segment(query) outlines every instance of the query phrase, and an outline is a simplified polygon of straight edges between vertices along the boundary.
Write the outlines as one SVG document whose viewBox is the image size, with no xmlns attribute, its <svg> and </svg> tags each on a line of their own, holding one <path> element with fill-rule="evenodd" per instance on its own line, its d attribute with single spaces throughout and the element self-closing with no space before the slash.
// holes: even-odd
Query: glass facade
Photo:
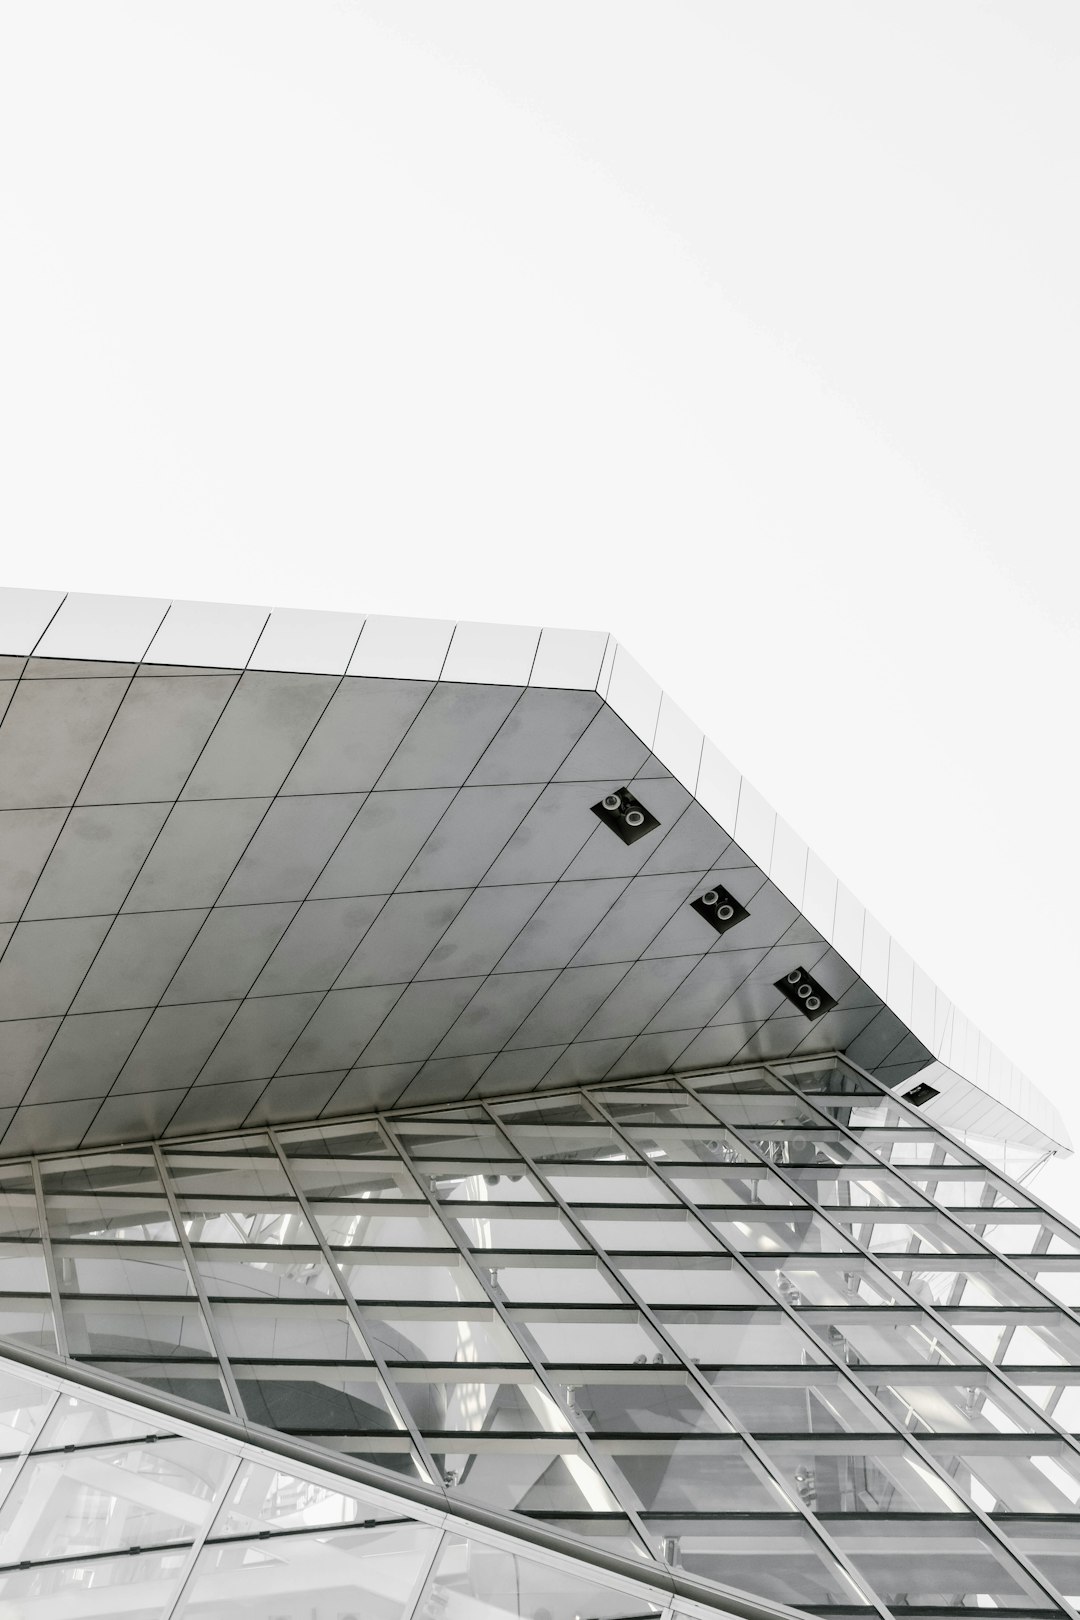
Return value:
<svg viewBox="0 0 1080 1620">
<path fill-rule="evenodd" d="M 298 1447 L 332 1472 L 336 1456 L 381 1472 L 385 1489 L 429 1488 L 453 1508 L 491 1509 L 560 1536 L 587 1561 L 590 1547 L 639 1559 L 644 1583 L 667 1569 L 821 1615 L 943 1615 L 981 1607 L 1017 1617 L 1072 1612 L 1080 1591 L 1080 1237 L 1004 1174 L 841 1058 L 532 1094 L 486 1103 L 9 1163 L 0 1167 L 0 1336 L 12 1346 L 94 1367 L 137 1401 L 137 1386 L 213 1410 Z M 175 1611 L 150 1594 L 122 1613 L 214 1615 L 242 1569 L 255 1614 L 292 1616 L 276 1582 L 332 1534 L 318 1517 L 288 1517 L 289 1555 L 265 1548 L 263 1488 L 186 1461 L 181 1447 L 167 1491 L 146 1491 L 133 1545 L 168 1548 L 124 1559 L 148 1590 L 169 1579 Z M 457 1532 L 437 1535 L 410 1523 L 337 1527 L 329 1570 L 386 1568 L 386 1595 L 367 1587 L 362 1614 L 611 1616 L 660 1612 L 671 1599 L 634 1610 L 513 1591 L 493 1558 L 490 1591 L 473 1590 L 476 1561 Z M 0 1614 L 113 1613 L 67 1606 L 82 1577 L 31 1593 L 25 1568 L 88 1557 L 74 1509 L 32 1528 L 22 1504 L 39 1496 L 36 1451 L 24 1456 L 17 1434 L 48 1434 L 52 1417 L 10 1432 L 0 1522 Z M 124 1484 L 173 1453 L 133 1446 Z"/>
</svg>

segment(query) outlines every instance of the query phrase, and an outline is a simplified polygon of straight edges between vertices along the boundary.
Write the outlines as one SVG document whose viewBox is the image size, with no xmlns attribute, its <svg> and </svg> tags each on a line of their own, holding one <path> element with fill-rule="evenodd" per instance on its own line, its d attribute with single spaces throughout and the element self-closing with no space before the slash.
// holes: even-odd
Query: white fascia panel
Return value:
<svg viewBox="0 0 1080 1620">
<path fill-rule="evenodd" d="M 65 593 L 58 591 L 34 590 L 0 587 L 0 655 L 23 657 L 29 656 L 34 650 L 65 598 Z"/>
<path fill-rule="evenodd" d="M 365 624 L 364 615 L 281 608 L 272 611 L 246 667 L 255 670 L 345 675 Z"/>
<path fill-rule="evenodd" d="M 174 601 L 144 656 L 147 663 L 170 665 L 189 665 L 213 668 L 245 668 L 253 653 L 269 617 L 267 608 L 232 604 L 217 604 L 187 601 Z"/>
<path fill-rule="evenodd" d="M 134 663 L 141 661 L 168 611 L 169 603 L 164 600 L 71 593 L 66 597 L 34 649 L 36 656 L 71 660 Z"/>
</svg>

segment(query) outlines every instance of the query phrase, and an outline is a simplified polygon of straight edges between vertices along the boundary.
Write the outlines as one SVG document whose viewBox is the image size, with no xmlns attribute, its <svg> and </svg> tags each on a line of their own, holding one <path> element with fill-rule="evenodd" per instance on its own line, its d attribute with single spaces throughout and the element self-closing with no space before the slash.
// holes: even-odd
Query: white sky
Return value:
<svg viewBox="0 0 1080 1620">
<path fill-rule="evenodd" d="M 296 0 L 8 1 L 0 10 L 0 525 L 3 583 L 612 628 L 955 999 L 1059 1103 L 1080 1142 L 1075 1026 L 1080 970 L 1077 725 L 1080 625 L 1076 459 L 1080 365 L 1080 8 L 1068 0 L 851 0 L 542 0 Z M 1080 1215 L 1075 1160 L 1045 1180 L 1044 1195 Z"/>
</svg>

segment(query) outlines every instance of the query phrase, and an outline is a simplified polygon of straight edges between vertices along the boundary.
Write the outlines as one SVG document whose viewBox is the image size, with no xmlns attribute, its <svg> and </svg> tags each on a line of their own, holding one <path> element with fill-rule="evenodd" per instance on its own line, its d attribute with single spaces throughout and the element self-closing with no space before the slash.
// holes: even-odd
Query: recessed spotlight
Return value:
<svg viewBox="0 0 1080 1620">
<path fill-rule="evenodd" d="M 749 916 L 748 910 L 720 885 L 715 884 L 691 902 L 691 907 L 711 925 L 718 933 L 722 934 L 733 928 Z"/>
<path fill-rule="evenodd" d="M 921 1106 L 937 1097 L 940 1093 L 938 1089 L 925 1082 L 921 1082 L 910 1091 L 902 1096 L 904 1100 L 916 1106 Z"/>
<path fill-rule="evenodd" d="M 630 844 L 659 827 L 660 823 L 625 786 L 613 791 L 592 807 L 593 813 L 621 838 L 624 843 Z"/>
<path fill-rule="evenodd" d="M 799 967 L 790 971 L 776 983 L 776 987 L 809 1019 L 814 1020 L 823 1016 L 836 1005 L 835 999 L 803 968 Z"/>
</svg>

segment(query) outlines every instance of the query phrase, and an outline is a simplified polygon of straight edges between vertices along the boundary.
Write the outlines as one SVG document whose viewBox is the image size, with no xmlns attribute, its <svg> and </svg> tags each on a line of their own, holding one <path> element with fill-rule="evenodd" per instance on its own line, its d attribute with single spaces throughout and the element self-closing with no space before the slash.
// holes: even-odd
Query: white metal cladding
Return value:
<svg viewBox="0 0 1080 1620">
<path fill-rule="evenodd" d="M 955 1128 L 1045 1151 L 1069 1146 L 1059 1112 L 977 1031 L 626 652 L 603 633 L 32 591 L 0 591 L 0 900 L 0 1154 L 219 1128 L 584 1081 L 841 1050 L 891 1086 L 924 1072 L 941 1094 L 926 1112 Z M 629 785 L 662 823 L 652 837 L 624 847 L 590 812 L 606 791 Z M 839 1005 L 810 1024 L 773 987 L 794 965 L 814 972 Z M 688 906 L 711 880 L 728 883 L 751 917 L 720 938 Z"/>
</svg>

